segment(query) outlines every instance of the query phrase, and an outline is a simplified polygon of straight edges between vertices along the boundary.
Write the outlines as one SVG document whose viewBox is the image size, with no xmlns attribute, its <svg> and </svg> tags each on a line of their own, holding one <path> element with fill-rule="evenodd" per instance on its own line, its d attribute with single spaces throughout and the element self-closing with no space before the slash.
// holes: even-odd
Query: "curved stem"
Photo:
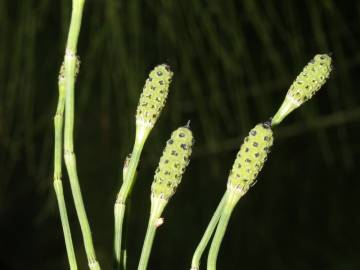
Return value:
<svg viewBox="0 0 360 270">
<path fill-rule="evenodd" d="M 138 270 L 146 270 L 147 268 L 148 263 L 153 243 L 156 232 L 158 225 L 157 223 L 162 213 L 164 208 L 167 203 L 167 201 L 160 198 L 153 198 L 152 196 L 151 202 L 152 200 L 151 207 L 151 212 L 148 225 L 146 234 L 144 242 L 140 259 L 138 267 Z"/>
<path fill-rule="evenodd" d="M 122 231 L 127 200 L 135 181 L 135 175 L 138 165 L 143 147 L 150 131 L 150 129 L 142 126 L 137 126 L 136 137 L 130 161 L 124 178 L 123 183 L 117 196 L 116 202 L 114 208 L 114 215 L 115 219 L 114 230 L 114 245 L 115 269 L 117 270 L 121 269 L 121 261 L 122 239 L 123 232 Z"/>
<path fill-rule="evenodd" d="M 211 244 L 207 262 L 207 270 L 216 270 L 216 263 L 218 254 L 222 241 L 223 237 L 224 237 L 229 220 L 232 212 L 236 204 L 240 197 L 236 194 L 229 192 L 222 212 L 214 237 Z"/>
<path fill-rule="evenodd" d="M 223 209 L 224 204 L 226 200 L 227 193 L 225 191 L 225 193 L 222 198 L 205 231 L 202 238 L 195 251 L 192 259 L 191 270 L 198 270 L 200 265 L 201 257 L 217 225 Z"/>
</svg>

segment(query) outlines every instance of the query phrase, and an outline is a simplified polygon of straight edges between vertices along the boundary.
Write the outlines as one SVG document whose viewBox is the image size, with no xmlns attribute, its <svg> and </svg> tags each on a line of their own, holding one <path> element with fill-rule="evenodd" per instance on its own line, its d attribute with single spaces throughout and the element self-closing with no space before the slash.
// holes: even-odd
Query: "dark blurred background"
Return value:
<svg viewBox="0 0 360 270">
<path fill-rule="evenodd" d="M 228 173 L 243 138 L 254 125 L 271 117 L 280 105 L 290 84 L 306 63 L 317 53 L 333 52 L 334 69 L 328 82 L 315 98 L 290 115 L 275 131 L 275 144 L 270 157 L 257 183 L 238 205 L 231 220 L 218 260 L 218 269 L 360 269 L 359 161 L 360 153 L 359 134 L 360 130 L 359 81 L 360 1 L 260 1 L 250 0 L 186 1 L 94 0 L 86 2 L 78 52 L 81 59 L 81 68 L 76 87 L 76 149 L 80 181 L 99 259 L 104 269 L 111 269 L 114 200 L 120 185 L 123 160 L 132 149 L 137 101 L 148 72 L 157 64 L 165 62 L 170 64 L 175 73 L 167 104 L 145 147 L 138 179 L 134 189 L 129 238 L 130 269 L 136 269 L 148 218 L 150 185 L 165 142 L 173 130 L 190 119 L 196 140 L 193 157 L 180 188 L 164 213 L 165 223 L 158 231 L 151 257 L 149 269 L 189 269 L 192 254 L 211 216 L 225 189 Z M 72 1 L 22 1 L 0 0 L 0 269 L 69 269 L 53 186 L 53 117 L 58 96 L 57 75 L 63 57 Z M 70 194 L 67 176 L 64 168 L 64 182 L 73 236 L 80 269 L 87 269 L 81 234 Z"/>
</svg>

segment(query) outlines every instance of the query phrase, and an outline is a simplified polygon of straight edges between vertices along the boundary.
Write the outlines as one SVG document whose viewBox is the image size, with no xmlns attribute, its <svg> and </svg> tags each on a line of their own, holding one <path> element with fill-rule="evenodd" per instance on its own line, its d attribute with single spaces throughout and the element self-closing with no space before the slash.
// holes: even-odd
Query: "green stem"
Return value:
<svg viewBox="0 0 360 270">
<path fill-rule="evenodd" d="M 276 113 L 273 117 L 272 120 L 272 126 L 274 126 L 280 124 L 286 116 L 290 114 L 292 111 L 298 107 L 293 101 L 286 96 L 284 101 L 277 112 Z"/>
<path fill-rule="evenodd" d="M 124 218 L 125 208 L 125 204 L 123 203 L 115 203 L 114 210 L 114 216 L 115 220 L 114 229 L 114 261 L 115 259 L 114 265 L 114 269 L 116 270 L 120 270 L 122 266 L 121 265 L 121 256 L 122 238 L 121 240 L 122 232 L 122 221 L 120 221 Z"/>
<path fill-rule="evenodd" d="M 89 268 L 96 270 L 100 269 L 99 263 L 97 262 L 90 228 L 84 205 L 78 178 L 76 163 L 76 157 L 74 151 L 73 133 L 74 125 L 74 86 L 75 80 L 76 56 L 76 52 L 82 17 L 83 12 L 84 0 L 73 0 L 72 5 L 72 13 L 64 61 L 65 73 L 65 87 L 66 91 L 65 112 L 64 148 L 64 158 L 69 177 L 73 197 L 83 237 L 83 239 L 87 256 Z"/>
<path fill-rule="evenodd" d="M 60 217 L 64 235 L 67 254 L 70 267 L 71 270 L 77 270 L 76 258 L 73 245 L 71 233 L 63 191 L 62 178 L 62 143 L 63 121 L 63 116 L 65 104 L 65 90 L 63 82 L 62 74 L 60 74 L 59 79 L 59 96 L 57 108 L 56 113 L 54 119 L 55 140 L 54 145 L 54 181 L 53 183 L 57 199 L 60 215 Z"/>
<path fill-rule="evenodd" d="M 146 270 L 147 268 L 148 263 L 153 243 L 156 232 L 157 227 L 159 226 L 158 223 L 159 220 L 163 211 L 163 210 L 167 203 L 167 201 L 160 198 L 151 197 L 151 211 L 149 221 L 145 238 L 139 263 L 138 268 L 138 270 Z"/>
<path fill-rule="evenodd" d="M 121 269 L 121 260 L 122 238 L 122 231 L 124 220 L 124 216 L 126 207 L 126 203 L 135 181 L 135 175 L 138 165 L 143 147 L 151 129 L 147 127 L 141 126 L 137 126 L 136 133 L 136 137 L 131 157 L 123 183 L 117 196 L 116 202 L 114 208 L 115 225 L 114 226 L 114 253 L 116 269 L 118 270 Z"/>
<path fill-rule="evenodd" d="M 199 270 L 201 258 L 204 251 L 217 225 L 222 212 L 225 201 L 226 201 L 227 193 L 225 193 L 222 198 L 206 229 L 205 233 L 204 233 L 202 238 L 195 251 L 192 259 L 191 270 Z"/>
<path fill-rule="evenodd" d="M 73 245 L 71 233 L 68 217 L 64 197 L 63 188 L 61 180 L 56 181 L 55 179 L 54 183 L 54 187 L 57 198 L 61 221 L 65 240 L 65 244 L 69 263 L 70 267 L 71 270 L 77 270 L 77 265 L 76 258 Z"/>
<path fill-rule="evenodd" d="M 227 200 L 226 200 L 215 234 L 211 244 L 207 262 L 207 270 L 216 270 L 216 265 L 218 253 L 229 221 L 232 212 L 236 204 L 239 199 L 239 195 L 232 192 L 228 192 Z"/>
<path fill-rule="evenodd" d="M 128 232 L 129 224 L 129 220 L 131 208 L 131 196 L 129 196 L 127 200 L 127 206 L 125 212 L 125 224 L 124 237 L 124 243 L 122 248 L 121 246 L 121 257 L 123 270 L 126 270 L 127 268 L 127 246 Z M 136 174 L 135 177 L 136 179 Z"/>
</svg>

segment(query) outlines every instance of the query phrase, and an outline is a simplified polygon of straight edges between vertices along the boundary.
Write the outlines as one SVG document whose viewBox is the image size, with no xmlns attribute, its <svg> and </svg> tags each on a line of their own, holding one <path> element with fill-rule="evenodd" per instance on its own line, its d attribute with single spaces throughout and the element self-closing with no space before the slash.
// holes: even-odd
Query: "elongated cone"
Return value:
<svg viewBox="0 0 360 270">
<path fill-rule="evenodd" d="M 153 183 L 152 184 L 152 197 L 163 198 L 161 199 L 169 200 L 175 192 L 182 179 L 182 176 L 189 162 L 189 159 L 191 154 L 194 141 L 192 133 L 188 126 L 178 128 L 172 133 L 171 137 L 167 142 L 166 146 L 164 150 L 157 169 L 156 170 Z"/>
<path fill-rule="evenodd" d="M 256 179 L 266 160 L 271 147 L 273 144 L 273 133 L 269 122 L 265 122 L 257 125 L 250 131 L 248 136 L 244 140 L 244 142 L 240 148 L 230 173 L 228 180 L 228 190 L 237 192 L 241 195 L 245 194 L 251 186 L 255 184 Z"/>
<path fill-rule="evenodd" d="M 280 108 L 273 118 L 272 125 L 275 125 L 279 123 L 290 113 L 295 109 L 313 97 L 313 96 L 325 83 L 329 76 L 332 69 L 331 62 L 332 64 L 332 60 L 330 56 L 326 54 L 317 54 L 304 68 L 300 74 L 297 77 L 290 87 L 285 98 L 285 99 Z"/>
<path fill-rule="evenodd" d="M 159 116 L 163 107 L 164 107 L 168 95 L 169 87 L 173 74 L 168 65 L 163 64 L 157 66 L 151 71 L 143 89 L 138 105 L 137 109 L 136 120 L 137 125 L 147 126 L 151 128 L 153 127 Z"/>
</svg>

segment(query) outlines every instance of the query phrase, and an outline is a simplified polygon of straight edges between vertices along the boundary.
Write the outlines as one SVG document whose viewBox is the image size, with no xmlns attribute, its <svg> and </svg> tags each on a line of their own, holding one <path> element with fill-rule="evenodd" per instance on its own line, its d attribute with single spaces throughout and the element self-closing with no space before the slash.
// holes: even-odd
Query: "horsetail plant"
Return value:
<svg viewBox="0 0 360 270">
<path fill-rule="evenodd" d="M 127 262 L 127 248 L 126 250 L 127 236 L 128 236 L 127 232 L 129 220 L 127 217 L 131 209 L 131 196 L 129 196 L 127 202 L 127 204 L 125 216 L 125 222 L 124 241 L 124 248 L 121 249 L 122 267 L 123 270 L 126 270 Z M 125 179 L 130 160 L 131 160 L 131 155 L 128 155 L 125 160 L 123 168 L 122 175 L 123 179 Z M 134 181 L 136 181 L 137 176 L 137 172 L 136 170 L 134 177 Z M 117 267 L 117 265 L 114 266 Z"/>
<path fill-rule="evenodd" d="M 227 198 L 226 193 L 225 193 L 222 198 L 213 215 L 203 235 L 201 240 L 198 245 L 193 255 L 191 265 L 191 269 L 189 270 L 199 270 L 201 258 L 204 251 L 207 246 L 210 239 L 217 225 L 219 220 L 225 203 Z"/>
<path fill-rule="evenodd" d="M 250 131 L 238 153 L 229 176 L 226 193 L 226 198 L 213 240 L 210 247 L 207 264 L 207 270 L 215 270 L 217 258 L 220 246 L 228 224 L 231 214 L 238 201 L 256 182 L 257 177 L 263 166 L 266 160 L 271 147 L 273 144 L 273 135 L 270 122 L 266 122 L 257 125 Z"/>
<path fill-rule="evenodd" d="M 321 88 L 328 78 L 331 71 L 331 56 L 324 54 L 317 54 L 305 67 L 290 87 L 282 104 L 277 112 L 271 120 L 256 125 L 245 139 L 237 155 L 229 175 L 226 190 L 192 258 L 191 270 L 199 270 L 201 257 L 212 235 L 215 231 L 210 248 L 207 263 L 207 270 L 215 270 L 219 250 L 232 213 L 237 203 L 256 182 L 257 177 L 265 162 L 273 144 L 273 137 L 272 126 L 277 125 L 282 122 L 285 117 L 309 99 Z M 54 187 L 58 204 L 68 258 L 71 270 L 77 270 L 77 265 L 64 196 L 62 181 L 62 165 L 61 152 L 64 151 L 64 158 L 76 211 L 79 221 L 88 262 L 90 270 L 100 270 L 100 266 L 96 258 L 90 228 L 81 193 L 77 171 L 73 140 L 74 118 L 74 86 L 80 63 L 76 53 L 84 3 L 85 0 L 73 0 L 71 20 L 64 60 L 60 70 L 58 83 L 59 97 L 54 122 L 55 135 L 54 154 Z M 117 196 L 114 208 L 114 269 L 126 269 L 127 254 L 125 246 L 122 242 L 124 217 L 129 210 L 129 198 L 136 179 L 136 173 L 143 147 L 165 104 L 173 74 L 166 64 L 157 66 L 151 71 L 143 89 L 137 108 L 136 117 L 136 129 L 135 140 L 131 154 L 127 157 L 122 174 L 123 182 Z M 151 204 L 149 221 L 137 270 L 146 270 L 157 228 L 164 222 L 161 216 L 170 198 L 174 195 L 189 162 L 194 141 L 189 124 L 174 131 L 167 142 L 155 174 L 151 189 Z M 62 139 L 64 146 L 62 150 Z"/>
<path fill-rule="evenodd" d="M 62 178 L 62 159 L 63 121 L 63 117 L 65 106 L 65 75 L 64 64 L 62 64 L 60 70 L 58 80 L 58 87 L 59 95 L 57 107 L 56 112 L 54 118 L 54 151 L 54 181 L 53 183 L 57 199 L 63 231 L 65 240 L 65 244 L 67 252 L 68 259 L 70 266 L 70 270 L 77 270 L 77 265 L 70 228 L 66 206 L 63 189 Z M 76 73 L 78 73 L 79 67 L 79 61 L 77 61 L 78 64 L 76 69 Z"/>
<path fill-rule="evenodd" d="M 273 135 L 270 121 L 268 121 L 257 125 L 249 132 L 249 136 L 245 138 L 244 142 L 239 151 L 236 159 L 234 163 L 228 179 L 227 189 L 220 202 L 204 234 L 193 255 L 191 266 L 191 270 L 199 270 L 201 257 L 216 227 L 217 229 L 209 252 L 208 263 L 208 270 L 216 269 L 216 261 L 221 242 L 226 230 L 227 225 L 232 212 L 236 204 L 239 200 L 255 183 L 256 177 L 261 170 L 273 143 Z"/>
<path fill-rule="evenodd" d="M 125 213 L 127 199 L 131 191 L 134 184 L 134 175 L 140 159 L 141 152 L 149 134 L 156 122 L 166 102 L 169 88 L 173 74 L 168 65 L 164 64 L 157 66 L 151 71 L 143 89 L 137 108 L 136 119 L 136 131 L 135 140 L 131 156 L 125 176 L 122 185 L 118 194 L 114 208 L 114 216 L 115 222 L 114 231 L 114 256 L 116 269 L 120 269 L 121 265 L 122 235 L 123 222 Z"/>
<path fill-rule="evenodd" d="M 59 88 L 59 100 L 57 112 L 54 120 L 55 124 L 55 153 L 54 184 L 59 206 L 61 219 L 64 232 L 65 240 L 69 261 L 72 269 L 77 269 L 75 256 L 72 243 L 70 231 L 63 195 L 61 180 L 61 160 L 59 157 L 61 149 L 63 119 L 62 115 L 65 108 L 64 146 L 64 155 L 65 163 L 69 177 L 70 184 L 75 206 L 81 229 L 85 248 L 87 256 L 89 268 L 93 270 L 99 270 L 100 266 L 97 261 L 93 244 L 90 228 L 83 201 L 76 168 L 76 159 L 74 151 L 73 135 L 74 121 L 74 89 L 75 79 L 78 67 L 78 59 L 76 55 L 78 39 L 81 25 L 84 4 L 85 0 L 72 0 L 72 11 L 70 24 L 63 65 L 60 73 Z"/>
<path fill-rule="evenodd" d="M 326 54 L 317 54 L 304 68 L 291 85 L 281 106 L 271 121 L 273 126 L 278 124 L 289 114 L 295 109 L 313 97 L 316 93 L 325 83 L 329 76 L 332 69 L 332 60 L 330 56 Z"/>
<path fill-rule="evenodd" d="M 151 207 L 149 220 L 145 239 L 138 268 L 138 270 L 146 270 L 151 250 L 157 227 L 162 224 L 161 216 L 164 209 L 168 202 L 175 192 L 182 179 L 183 174 L 189 162 L 189 159 L 191 154 L 194 141 L 189 125 L 184 126 L 186 127 L 180 127 L 172 133 L 171 137 L 167 142 L 166 146 L 160 159 L 158 167 L 155 172 L 154 180 L 151 187 Z"/>
</svg>

